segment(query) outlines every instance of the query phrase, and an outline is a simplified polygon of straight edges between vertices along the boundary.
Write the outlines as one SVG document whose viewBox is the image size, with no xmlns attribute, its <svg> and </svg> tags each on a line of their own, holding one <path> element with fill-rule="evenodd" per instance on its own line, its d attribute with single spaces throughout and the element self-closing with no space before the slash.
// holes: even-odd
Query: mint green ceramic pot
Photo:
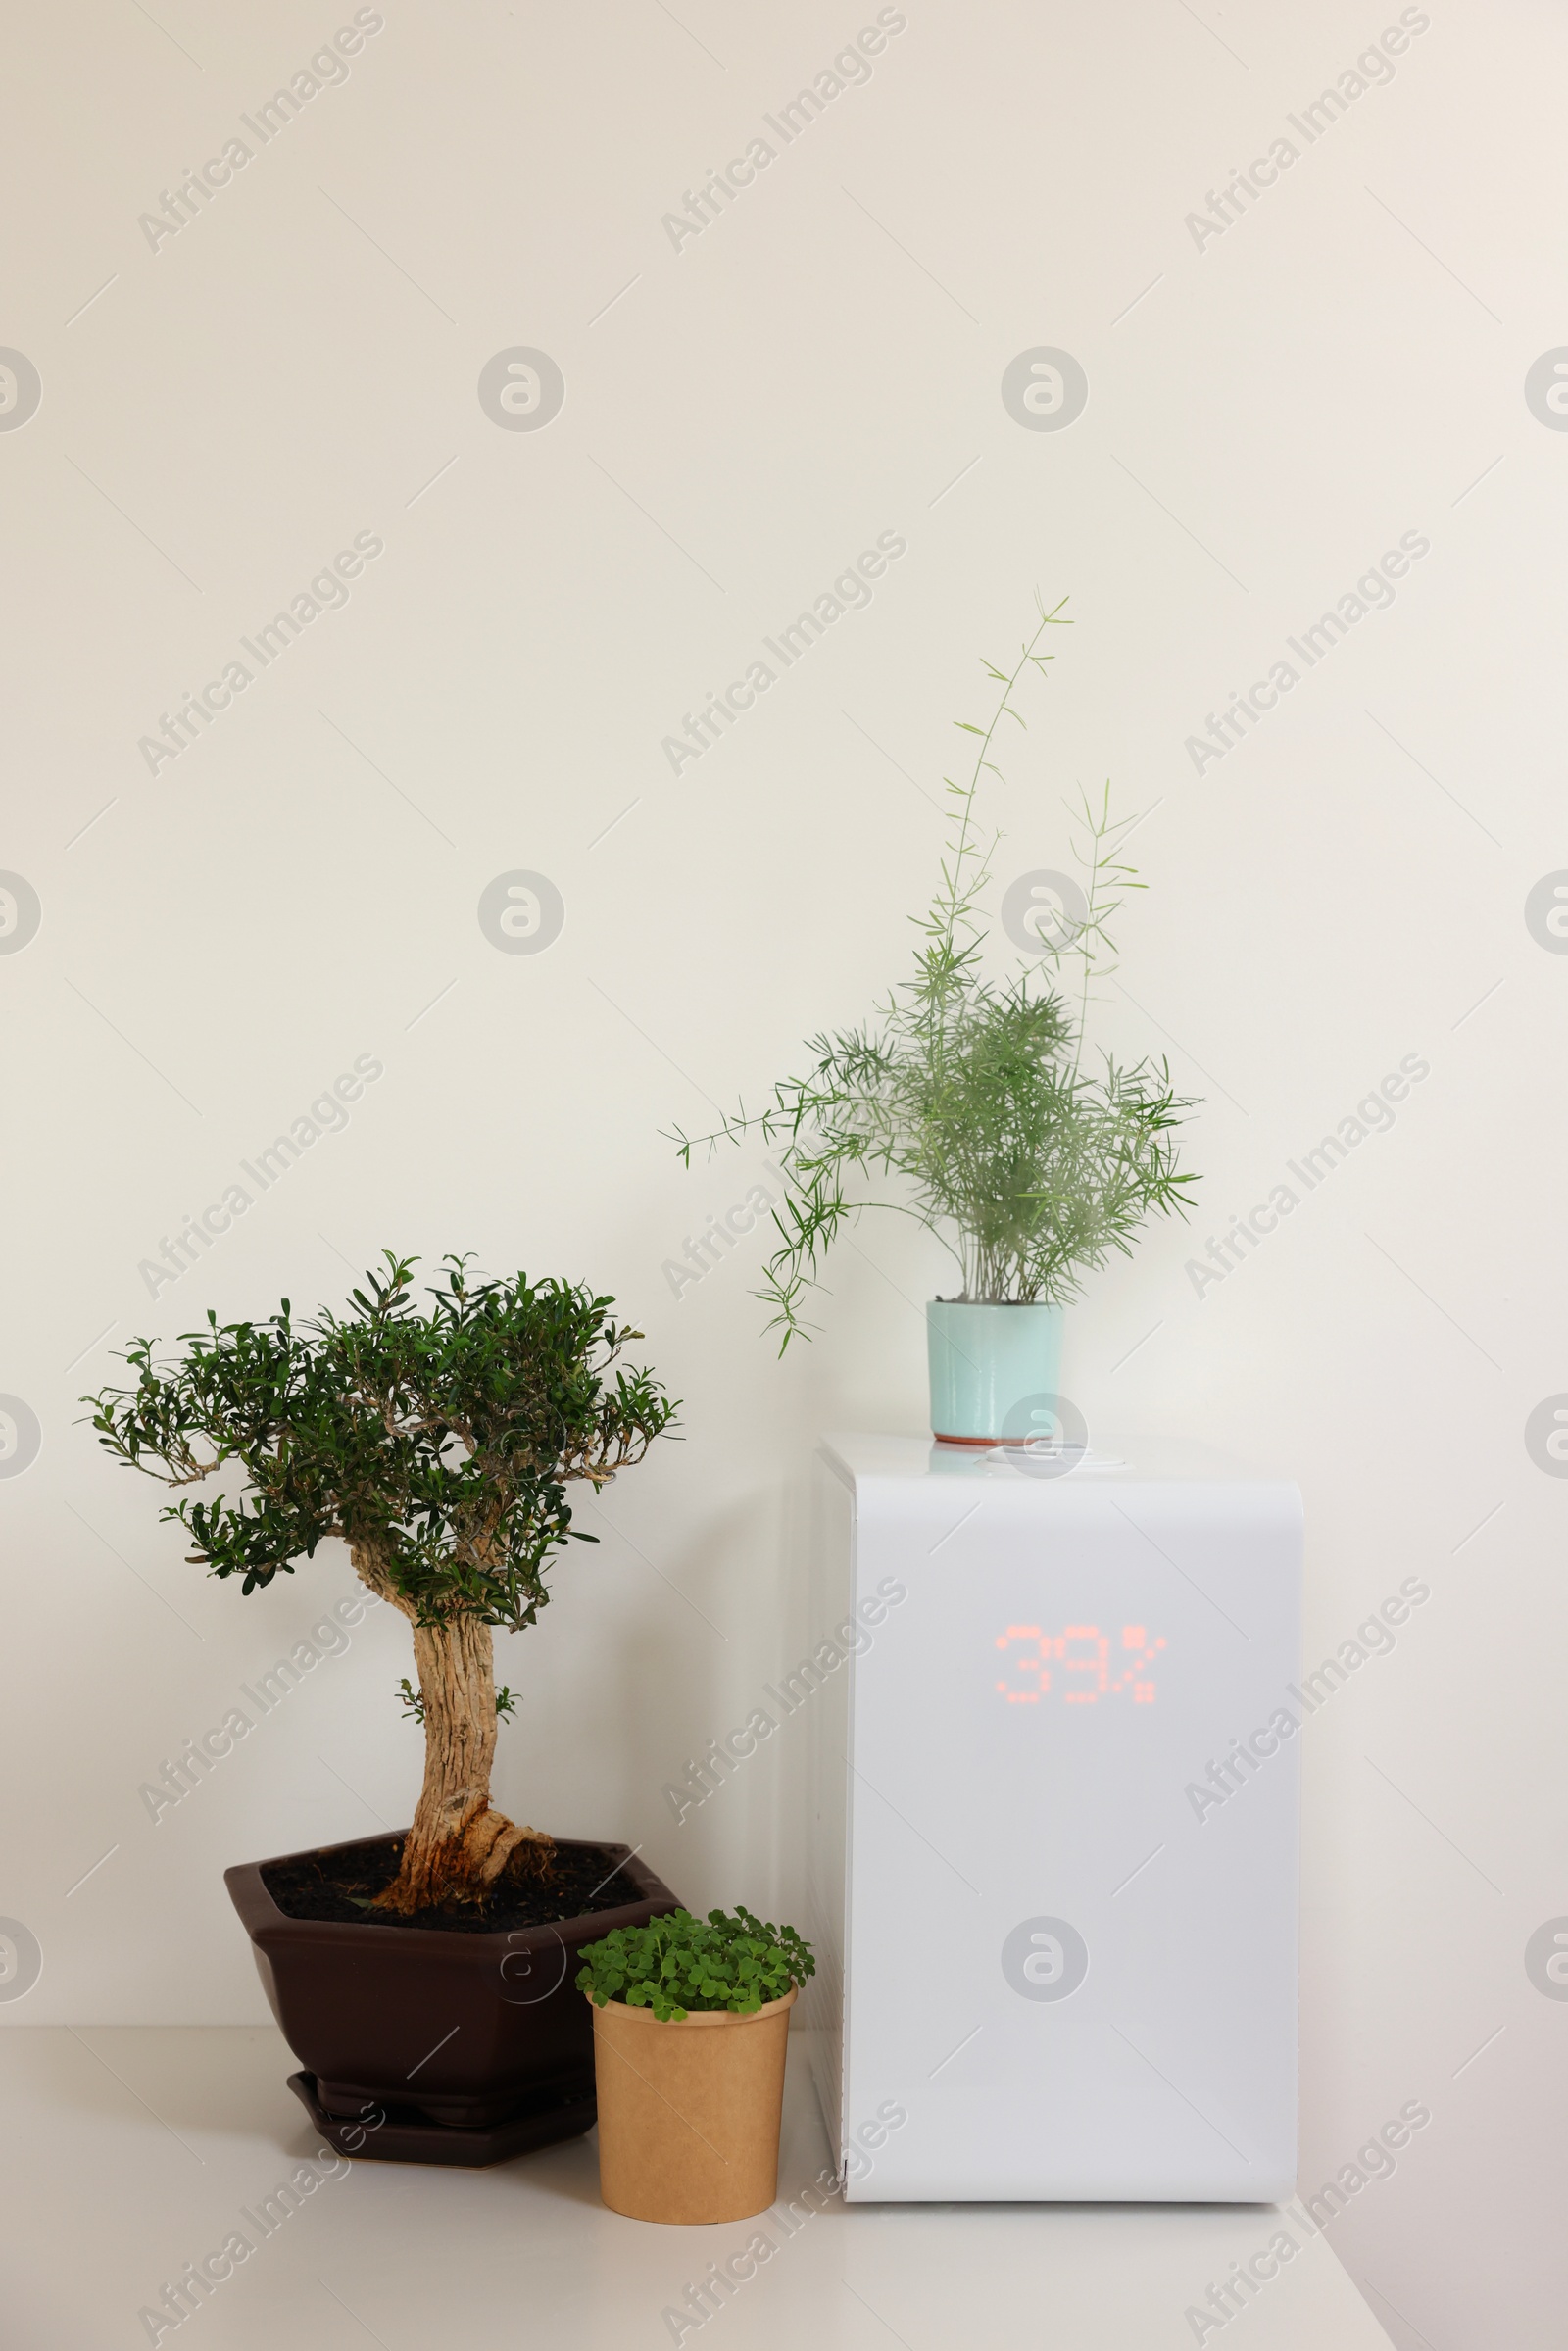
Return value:
<svg viewBox="0 0 1568 2351">
<path fill-rule="evenodd" d="M 1038 1433 L 1019 1410 L 1028 1398 L 1057 1393 L 1064 1309 L 1053 1304 L 984 1303 L 936 1299 L 927 1303 L 927 1322 L 932 1432 L 940 1442 L 976 1445 L 1022 1444 Z"/>
</svg>

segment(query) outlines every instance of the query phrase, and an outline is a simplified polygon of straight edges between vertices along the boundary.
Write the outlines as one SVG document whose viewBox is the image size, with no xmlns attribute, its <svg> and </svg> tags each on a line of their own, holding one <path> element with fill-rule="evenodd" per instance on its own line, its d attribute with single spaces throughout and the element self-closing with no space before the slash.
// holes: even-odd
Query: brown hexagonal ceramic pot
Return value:
<svg viewBox="0 0 1568 2351">
<path fill-rule="evenodd" d="M 263 1878 L 270 1863 L 240 1864 L 225 1872 L 225 1885 L 251 1938 L 257 1968 L 278 2026 L 305 2070 L 289 2080 L 320 2130 L 342 2152 L 372 2158 L 474 2165 L 490 2163 L 587 2131 L 595 2120 L 593 2033 L 589 2005 L 574 1984 L 579 1948 L 617 1928 L 634 1928 L 678 1907 L 677 1898 L 624 1844 L 605 1844 L 602 1852 L 641 1889 L 638 1902 L 529 1929 L 477 1933 L 292 1918 L 277 1906 Z M 363 1839 L 323 1849 L 340 1853 Z M 560 1840 L 568 1851 L 585 1840 Z"/>
</svg>

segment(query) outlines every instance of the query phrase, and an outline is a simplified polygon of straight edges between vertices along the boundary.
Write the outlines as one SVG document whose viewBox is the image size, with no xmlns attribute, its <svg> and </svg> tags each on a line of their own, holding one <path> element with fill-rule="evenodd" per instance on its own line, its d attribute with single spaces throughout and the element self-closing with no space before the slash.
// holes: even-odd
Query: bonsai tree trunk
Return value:
<svg viewBox="0 0 1568 2351">
<path fill-rule="evenodd" d="M 414 1624 L 414 1648 L 424 1714 L 425 1760 L 423 1784 L 396 1881 L 377 1898 L 378 1906 L 406 1915 L 446 1900 L 482 1900 L 519 1846 L 532 1841 L 544 1859 L 552 1841 L 491 1807 L 490 1785 L 497 1734 L 491 1628 L 471 1616 L 458 1615 L 430 1625 Z"/>
</svg>

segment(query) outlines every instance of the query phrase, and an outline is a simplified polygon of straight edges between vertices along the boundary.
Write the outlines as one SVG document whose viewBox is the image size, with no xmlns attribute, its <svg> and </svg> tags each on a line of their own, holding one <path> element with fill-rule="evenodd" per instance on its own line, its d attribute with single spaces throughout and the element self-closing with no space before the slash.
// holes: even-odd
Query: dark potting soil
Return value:
<svg viewBox="0 0 1568 2351">
<path fill-rule="evenodd" d="M 383 1837 L 335 1850 L 295 1855 L 265 1866 L 262 1881 L 279 1909 L 290 1918 L 474 1934 L 533 1928 L 635 1904 L 645 1899 L 639 1886 L 616 1865 L 613 1851 L 594 1844 L 559 1845 L 543 1874 L 514 1875 L 508 1871 L 484 1904 L 444 1904 L 405 1917 L 368 1906 L 397 1876 L 402 1850 L 402 1837 Z"/>
</svg>

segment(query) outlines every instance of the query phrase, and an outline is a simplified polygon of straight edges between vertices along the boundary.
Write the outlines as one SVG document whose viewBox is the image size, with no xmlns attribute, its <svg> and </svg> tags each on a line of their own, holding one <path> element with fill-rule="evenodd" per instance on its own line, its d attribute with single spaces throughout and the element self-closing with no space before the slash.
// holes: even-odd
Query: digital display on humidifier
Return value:
<svg viewBox="0 0 1568 2351">
<path fill-rule="evenodd" d="M 1058 1700 L 1068 1705 L 1091 1705 L 1104 1699 L 1128 1696 L 1134 1704 L 1152 1704 L 1157 1696 L 1153 1671 L 1157 1653 L 1166 1647 L 1164 1636 L 1152 1637 L 1143 1624 L 1123 1624 L 1118 1641 L 1094 1624 L 1074 1624 L 1053 1633 L 1037 1625 L 1010 1625 L 994 1642 L 1003 1657 L 1004 1677 L 996 1680 L 996 1690 L 1010 1704 L 1029 1705 Z"/>
</svg>

